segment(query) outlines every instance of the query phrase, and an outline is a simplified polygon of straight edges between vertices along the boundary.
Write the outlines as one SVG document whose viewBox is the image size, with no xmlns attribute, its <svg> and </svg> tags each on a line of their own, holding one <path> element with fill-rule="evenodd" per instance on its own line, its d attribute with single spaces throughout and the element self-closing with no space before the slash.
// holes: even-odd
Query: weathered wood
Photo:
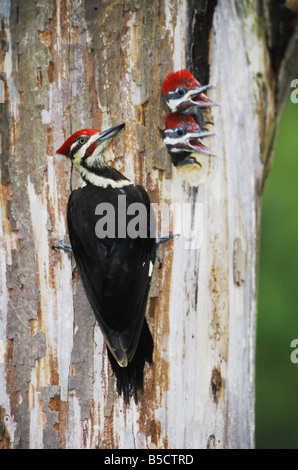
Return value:
<svg viewBox="0 0 298 470">
<path fill-rule="evenodd" d="M 66 0 L 0 0 L 1 28 L 0 77 L 5 86 L 5 100 L 0 105 L 1 163 L 0 206 L 0 447 L 27 448 L 251 448 L 254 444 L 254 371 L 257 259 L 261 189 L 269 158 L 264 162 L 271 126 L 282 107 L 286 80 L 296 70 L 293 58 L 297 48 L 297 30 L 287 30 L 286 47 L 275 69 L 268 40 L 270 28 L 270 2 L 259 9 L 256 2 L 233 1 L 139 0 L 88 1 Z M 72 279 L 72 262 L 69 254 L 52 250 L 52 244 L 68 237 L 65 216 L 70 187 L 81 183 L 77 174 L 71 175 L 69 162 L 54 153 L 66 137 L 80 128 L 92 127 L 104 129 L 122 121 L 127 125 L 107 153 L 113 165 L 131 179 L 147 188 L 154 203 L 174 211 L 176 229 L 180 224 L 181 237 L 162 247 L 163 268 L 155 271 L 148 311 L 148 320 L 155 341 L 154 364 L 146 371 L 144 392 L 138 405 L 126 406 L 117 395 L 103 340 L 77 275 Z M 206 113 L 206 118 L 213 122 L 217 136 L 208 143 L 218 157 L 201 157 L 201 170 L 188 169 L 178 170 L 171 166 L 162 138 L 165 117 L 168 111 L 160 90 L 167 72 L 189 67 L 200 81 L 218 85 L 209 95 L 221 105 Z M 193 231 L 192 243 L 187 239 Z"/>
</svg>

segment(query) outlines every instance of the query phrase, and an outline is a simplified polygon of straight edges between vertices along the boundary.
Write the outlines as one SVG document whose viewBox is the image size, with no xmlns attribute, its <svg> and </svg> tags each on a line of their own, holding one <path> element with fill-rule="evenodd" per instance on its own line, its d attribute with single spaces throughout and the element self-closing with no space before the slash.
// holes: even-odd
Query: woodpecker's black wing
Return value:
<svg viewBox="0 0 298 470">
<path fill-rule="evenodd" d="M 126 366 L 134 357 L 144 325 L 145 312 L 151 277 L 152 265 L 155 255 L 155 239 L 149 237 L 143 238 L 118 238 L 116 229 L 116 238 L 98 238 L 95 232 L 95 227 L 99 217 L 95 215 L 95 209 L 98 204 L 108 202 L 115 210 L 116 222 L 118 218 L 118 196 L 124 192 L 127 207 L 132 203 L 138 202 L 144 205 L 148 211 L 147 227 L 149 236 L 150 224 L 150 202 L 146 192 L 143 188 L 132 185 L 120 190 L 109 187 L 104 189 L 89 184 L 72 192 L 69 200 L 68 209 L 68 224 L 70 240 L 77 265 L 89 300 L 112 354 L 121 366 Z"/>
</svg>

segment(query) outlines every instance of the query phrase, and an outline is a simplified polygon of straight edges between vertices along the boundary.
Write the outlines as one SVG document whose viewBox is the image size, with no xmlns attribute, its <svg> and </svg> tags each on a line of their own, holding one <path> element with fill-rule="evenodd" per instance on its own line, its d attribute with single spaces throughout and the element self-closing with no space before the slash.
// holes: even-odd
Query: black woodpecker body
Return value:
<svg viewBox="0 0 298 470">
<path fill-rule="evenodd" d="M 85 181 L 86 185 L 75 190 L 71 193 L 68 204 L 67 218 L 70 241 L 74 256 L 87 296 L 105 339 L 112 368 L 117 380 L 118 393 L 123 395 L 127 404 L 132 394 L 137 401 L 137 392 L 143 388 L 143 378 L 145 363 L 152 363 L 153 340 L 145 318 L 145 314 L 156 248 L 156 242 L 154 236 L 154 221 L 150 209 L 150 201 L 147 193 L 143 187 L 134 184 L 116 170 L 106 164 L 103 155 L 104 151 L 112 139 L 125 125 L 121 124 L 103 132 L 93 129 L 84 129 L 73 134 L 56 152 L 69 157 Z M 135 224 L 135 209 L 143 208 L 142 215 Z"/>
</svg>

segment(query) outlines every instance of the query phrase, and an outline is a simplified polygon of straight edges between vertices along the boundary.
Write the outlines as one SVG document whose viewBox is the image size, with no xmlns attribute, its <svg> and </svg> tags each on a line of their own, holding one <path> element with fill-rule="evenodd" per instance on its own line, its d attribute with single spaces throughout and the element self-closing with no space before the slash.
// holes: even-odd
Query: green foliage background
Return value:
<svg viewBox="0 0 298 470">
<path fill-rule="evenodd" d="M 271 172 L 265 185 L 262 201 L 261 232 L 259 267 L 258 313 L 257 322 L 256 390 L 256 448 L 298 448 L 298 365 L 291 362 L 290 357 L 293 350 L 290 346 L 292 340 L 298 338 L 298 104 L 291 103 L 290 98 L 285 107 L 280 125 Z"/>
</svg>

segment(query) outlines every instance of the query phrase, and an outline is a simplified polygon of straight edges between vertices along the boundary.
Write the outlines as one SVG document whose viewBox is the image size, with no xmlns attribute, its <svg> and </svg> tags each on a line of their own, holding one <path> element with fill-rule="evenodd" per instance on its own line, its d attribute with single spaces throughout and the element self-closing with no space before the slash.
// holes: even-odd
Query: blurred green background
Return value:
<svg viewBox="0 0 298 470">
<path fill-rule="evenodd" d="M 264 188 L 262 200 L 261 233 L 259 264 L 258 311 L 257 322 L 256 388 L 256 448 L 272 449 L 277 448 L 298 448 L 298 365 L 291 362 L 290 357 L 293 350 L 290 346 L 292 340 L 298 338 L 298 104 L 292 103 L 289 99 L 284 109 L 278 134 L 272 168 Z"/>
</svg>

